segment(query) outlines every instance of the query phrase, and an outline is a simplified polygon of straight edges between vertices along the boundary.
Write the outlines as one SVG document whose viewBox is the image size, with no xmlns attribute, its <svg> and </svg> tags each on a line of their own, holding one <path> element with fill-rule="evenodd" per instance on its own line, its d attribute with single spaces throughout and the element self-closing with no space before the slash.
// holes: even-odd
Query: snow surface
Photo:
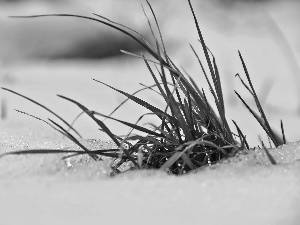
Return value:
<svg viewBox="0 0 300 225">
<path fill-rule="evenodd" d="M 260 150 L 235 158 L 213 167 L 207 168 L 185 176 L 171 176 L 159 171 L 142 171 L 126 173 L 113 178 L 109 177 L 109 161 L 94 162 L 83 159 L 73 160 L 68 164 L 60 160 L 61 155 L 19 156 L 8 156 L 0 159 L 0 225 L 17 224 L 155 224 L 252 224 L 263 225 L 283 224 L 288 225 L 299 224 L 300 218 L 300 155 L 300 142 L 288 144 L 277 149 L 270 149 L 271 153 L 279 164 L 275 166 L 271 165 L 264 152 Z M 5 123 L 0 135 L 0 146 L 1 152 L 32 148 L 76 148 L 73 144 L 53 132 L 45 132 L 45 128 L 41 126 L 38 133 L 18 123 L 19 130 L 15 130 L 16 124 Z M 95 140 L 83 140 L 83 144 L 91 149 L 108 147 L 111 143 L 105 143 Z"/>
</svg>

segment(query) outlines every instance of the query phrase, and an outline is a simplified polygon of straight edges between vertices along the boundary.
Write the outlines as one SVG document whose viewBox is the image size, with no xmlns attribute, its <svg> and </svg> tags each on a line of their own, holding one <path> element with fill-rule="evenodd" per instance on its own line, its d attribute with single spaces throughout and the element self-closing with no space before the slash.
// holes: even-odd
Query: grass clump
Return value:
<svg viewBox="0 0 300 225">
<path fill-rule="evenodd" d="M 156 85 L 143 88 L 142 90 L 155 88 L 167 106 L 161 110 L 146 101 L 135 96 L 140 90 L 133 94 L 129 94 L 123 91 L 110 86 L 98 80 L 94 80 L 126 96 L 128 100 L 133 101 L 146 108 L 161 120 L 159 125 L 151 124 L 151 129 L 141 126 L 136 123 L 131 123 L 111 117 L 113 113 L 107 116 L 87 108 L 82 104 L 73 99 L 60 95 L 59 97 L 75 104 L 95 122 L 116 144 L 117 148 L 91 151 L 81 144 L 71 133 L 72 126 L 46 107 L 29 98 L 9 89 L 2 88 L 29 100 L 47 110 L 67 125 L 68 130 L 52 120 L 47 121 L 34 117 L 45 122 L 79 146 L 83 151 L 44 149 L 20 151 L 5 153 L 4 155 L 12 154 L 69 153 L 65 158 L 83 154 L 87 154 L 95 160 L 100 160 L 104 157 L 109 157 L 115 159 L 112 168 L 112 174 L 123 172 L 124 165 L 130 165 L 130 169 L 160 169 L 176 175 L 183 174 L 200 167 L 214 164 L 229 157 L 233 157 L 237 152 L 250 148 L 245 136 L 235 121 L 233 121 L 238 134 L 233 133 L 226 118 L 224 101 L 220 76 L 215 57 L 207 47 L 200 29 L 191 1 L 188 1 L 195 24 L 204 55 L 209 71 L 207 72 L 195 49 L 191 47 L 199 64 L 208 84 L 210 93 L 213 97 L 217 112 L 213 109 L 212 105 L 207 99 L 206 94 L 189 75 L 185 75 L 173 62 L 167 53 L 158 22 L 151 5 L 147 2 L 155 22 L 155 26 L 159 34 L 159 39 L 154 34 L 154 29 L 145 12 L 155 43 L 154 47 L 148 43 L 142 35 L 128 27 L 110 20 L 97 14 L 93 17 L 65 14 L 39 15 L 26 17 L 60 16 L 65 17 L 76 17 L 98 22 L 111 27 L 125 34 L 141 45 L 154 59 L 146 58 L 144 54 L 137 55 L 123 51 L 125 53 L 143 59 Z M 249 86 L 241 79 L 243 84 L 254 98 L 259 112 L 258 114 L 249 106 L 236 91 L 237 95 L 260 124 L 276 147 L 286 142 L 283 131 L 283 139 L 272 130 L 265 115 L 252 84 L 248 71 L 241 54 L 239 54 L 248 82 Z M 145 135 L 134 135 L 130 134 L 123 137 L 114 135 L 99 117 L 105 117 L 119 122 L 133 129 L 141 132 Z M 267 150 L 265 151 L 273 164 L 277 164 Z"/>
</svg>

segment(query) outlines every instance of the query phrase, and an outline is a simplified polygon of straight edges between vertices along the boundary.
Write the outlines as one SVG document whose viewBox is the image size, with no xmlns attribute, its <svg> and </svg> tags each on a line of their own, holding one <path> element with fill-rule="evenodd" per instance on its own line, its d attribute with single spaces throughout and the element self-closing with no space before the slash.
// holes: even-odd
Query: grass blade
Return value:
<svg viewBox="0 0 300 225">
<path fill-rule="evenodd" d="M 121 123 L 136 130 L 146 133 L 150 135 L 153 135 L 159 137 L 166 137 L 163 134 L 157 133 L 146 128 L 139 126 L 135 124 L 134 124 L 121 120 L 108 116 L 105 115 L 101 113 L 93 111 L 90 112 L 94 114 L 94 115 L 98 115 L 106 118 L 111 119 L 113 120 Z"/>
<path fill-rule="evenodd" d="M 189 5 L 193 16 L 197 31 L 200 39 L 200 43 L 201 43 L 206 60 L 210 71 L 211 75 L 214 75 L 214 72 L 212 64 L 209 56 L 208 53 L 206 45 L 201 31 L 195 14 L 193 7 L 191 3 L 191 0 L 188 0 Z"/>
<path fill-rule="evenodd" d="M 71 150 L 53 149 L 26 149 L 28 150 L 24 150 L 8 152 L 1 154 L 0 153 L 0 158 L 1 158 L 8 155 L 17 155 L 34 154 L 50 154 L 67 153 L 77 153 L 81 151 L 75 150 Z"/>
<path fill-rule="evenodd" d="M 101 128 L 115 143 L 118 147 L 122 148 L 122 146 L 121 144 L 115 136 L 107 127 L 103 122 L 98 119 L 94 117 L 93 112 L 89 110 L 81 104 L 74 100 L 61 95 L 57 95 L 57 96 L 69 101 L 75 104 L 90 116 Z M 124 149 L 124 152 L 129 159 L 137 166 L 139 166 L 138 165 L 129 153 Z"/>
<path fill-rule="evenodd" d="M 161 110 L 155 107 L 141 99 L 127 93 L 115 88 L 100 81 L 95 79 L 93 79 L 93 80 L 102 84 L 124 95 L 133 101 L 142 106 L 146 108 L 157 115 L 160 118 L 162 118 L 162 114 L 163 115 L 169 119 L 171 121 L 176 124 L 177 122 L 177 120 L 171 116 L 167 114 Z"/>
<path fill-rule="evenodd" d="M 284 129 L 283 122 L 281 119 L 281 128 L 283 140 L 283 143 L 286 144 L 287 143 L 285 134 Z"/>
<path fill-rule="evenodd" d="M 265 146 L 263 142 L 262 141 L 262 146 L 266 153 L 266 154 L 270 161 L 272 165 L 276 165 L 277 163 L 273 156 L 271 155 L 269 151 Z"/>
<path fill-rule="evenodd" d="M 108 116 L 112 116 L 117 110 L 129 100 L 131 99 L 127 98 L 117 106 Z M 156 85 L 152 85 L 148 86 L 143 86 L 145 87 L 138 90 L 131 94 L 131 95 L 135 95 L 140 92 L 145 90 L 150 89 L 153 87 L 158 86 Z"/>
<path fill-rule="evenodd" d="M 151 5 L 148 0 L 146 0 L 147 3 L 150 9 L 155 20 L 156 26 L 158 30 L 161 42 L 162 45 L 165 58 L 167 61 L 168 64 L 168 57 L 165 46 L 161 31 L 159 25 L 157 18 Z"/>
<path fill-rule="evenodd" d="M 239 56 L 243 66 L 246 76 L 250 86 L 251 90 L 253 93 L 254 99 L 256 103 L 258 109 L 260 113 L 266 128 L 268 131 L 267 133 L 276 147 L 283 144 L 284 143 L 282 139 L 277 135 L 275 133 L 270 126 L 270 125 L 266 117 L 263 109 L 260 103 L 256 93 L 249 75 L 248 70 L 241 54 L 239 50 Z"/>
<path fill-rule="evenodd" d="M 81 138 L 81 135 L 68 123 L 62 118 L 51 110 L 45 106 L 32 99 L 21 94 L 9 89 L 1 87 L 1 89 L 3 89 L 4 90 L 12 93 L 28 100 L 41 107 L 42 108 L 43 108 L 55 116 L 59 119 L 64 123 L 72 130 Z"/>
<path fill-rule="evenodd" d="M 56 95 L 59 97 L 69 101 L 75 104 L 81 109 L 95 121 L 101 128 L 105 133 L 109 135 L 110 138 L 114 141 L 117 146 L 120 146 L 120 142 L 116 139 L 114 135 L 107 127 L 103 122 L 94 117 L 93 113 L 81 104 L 76 101 L 61 95 Z"/>
<path fill-rule="evenodd" d="M 50 118 L 49 121 L 53 123 L 56 126 L 63 132 L 60 133 L 62 133 L 68 138 L 82 149 L 92 158 L 96 161 L 98 160 L 98 156 L 92 154 L 89 149 L 88 149 L 83 145 L 73 136 L 62 127 L 58 124 L 52 120 Z"/>
<path fill-rule="evenodd" d="M 94 15 L 105 20 L 106 20 L 111 23 L 122 27 L 127 29 L 133 32 L 139 36 L 140 36 L 140 37 L 148 47 L 152 49 L 152 47 L 149 42 L 147 42 L 146 38 L 141 34 L 135 30 L 129 27 L 124 25 L 111 20 L 101 15 L 94 13 L 92 14 Z"/>
<path fill-rule="evenodd" d="M 113 28 L 116 30 L 117 30 L 128 36 L 138 43 L 149 53 L 155 58 L 158 59 L 157 56 L 156 52 L 155 52 L 146 44 L 141 41 L 136 37 L 124 29 L 119 27 L 108 21 L 106 21 L 98 19 L 91 17 L 84 16 L 71 14 L 42 14 L 44 15 L 40 15 L 22 16 L 11 16 L 11 18 L 29 18 L 48 17 L 72 17 L 84 19 L 93 21 L 101 23 Z M 168 64 L 164 61 L 162 62 L 166 65 Z"/>
<path fill-rule="evenodd" d="M 245 144 L 247 146 L 245 147 L 249 150 L 250 148 L 245 136 L 237 124 L 233 119 L 232 121 L 234 124 L 238 132 L 241 143 L 241 149 L 243 150 Z"/>
</svg>

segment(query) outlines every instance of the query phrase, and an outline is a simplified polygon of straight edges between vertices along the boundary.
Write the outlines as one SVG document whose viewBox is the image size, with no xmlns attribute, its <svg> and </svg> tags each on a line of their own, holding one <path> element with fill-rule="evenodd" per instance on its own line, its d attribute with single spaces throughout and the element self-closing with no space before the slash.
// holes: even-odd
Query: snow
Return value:
<svg viewBox="0 0 300 225">
<path fill-rule="evenodd" d="M 97 224 L 101 223 L 118 224 L 151 224 L 155 223 L 164 224 L 197 224 L 201 223 L 212 224 L 298 224 L 300 219 L 300 195 L 299 190 L 300 160 L 300 142 L 286 144 L 278 149 L 269 149 L 279 165 L 271 165 L 263 151 L 258 149 L 251 153 L 240 156 L 215 166 L 200 170 L 188 175 L 178 177 L 168 175 L 160 171 L 139 171 L 127 173 L 113 178 L 109 177 L 109 160 L 97 162 L 83 160 L 71 160 L 72 167 L 60 159 L 61 155 L 17 156 L 8 156 L 0 159 L 0 209 L 1 213 L 0 224 Z M 42 126 L 38 128 L 40 132 L 34 132 L 28 127 L 18 124 L 19 130 L 14 130 L 15 124 L 5 123 L 0 134 L 0 146 L 1 152 L 33 148 L 76 148 L 73 144 L 53 132 L 46 132 L 46 128 Z M 95 140 L 85 140 L 81 143 L 91 149 L 107 147 L 112 143 Z"/>
<path fill-rule="evenodd" d="M 246 134 L 250 143 L 258 143 L 257 135 L 263 133 L 247 110 L 230 94 L 241 85 L 233 79 L 236 72 L 243 73 L 236 51 L 241 50 L 260 98 L 266 97 L 267 84 L 275 84 L 263 106 L 272 124 L 279 128 L 279 120 L 283 119 L 288 140 L 292 142 L 277 149 L 269 149 L 279 165 L 271 165 L 264 152 L 259 150 L 229 161 L 179 177 L 167 175 L 160 171 L 138 171 L 121 175 L 113 178 L 109 177 L 109 161 L 93 162 L 83 157 L 66 162 L 60 160 L 61 155 L 17 156 L 8 156 L 0 159 L 0 225 L 21 224 L 154 224 L 251 224 L 263 225 L 284 224 L 290 225 L 299 224 L 300 218 L 300 160 L 299 125 L 299 116 L 296 112 L 298 99 L 296 93 L 297 67 L 292 67 L 287 57 L 290 53 L 284 53 L 267 24 L 265 11 L 256 11 L 255 6 L 247 13 L 243 7 L 233 7 L 229 13 L 223 9 L 211 12 L 212 8 L 199 3 L 198 9 L 199 21 L 208 44 L 216 56 L 224 86 L 228 118 L 236 120 Z M 153 82 L 143 62 L 129 59 L 121 61 L 107 60 L 86 62 L 78 61 L 10 62 L 4 62 L 0 68 L 0 81 L 2 86 L 12 89 L 43 103 L 70 122 L 79 114 L 80 110 L 70 103 L 58 98 L 55 94 L 61 94 L 79 101 L 87 107 L 106 114 L 112 111 L 124 98 L 90 79 L 95 78 L 131 93 L 140 87 L 138 83 L 152 84 Z M 25 100 L 1 90 L 1 98 L 7 101 L 7 120 L 0 120 L 0 152 L 34 148 L 77 148 L 73 144 L 54 131 L 46 124 L 13 111 L 16 108 L 46 119 L 53 116 L 29 102 Z M 158 19 L 165 13 L 172 18 L 163 20 L 163 34 L 166 38 L 170 51 L 179 65 L 183 65 L 199 82 L 198 66 L 187 46 L 188 41 L 196 44 L 196 32 L 186 4 L 181 3 L 177 6 L 187 12 L 173 17 L 172 8 L 163 7 L 166 11 L 159 14 Z M 299 62 L 299 3 L 293 2 L 286 4 L 279 1 L 265 8 L 283 31 L 292 48 L 295 60 Z M 84 137 L 82 143 L 90 149 L 111 145 L 106 136 L 99 132 L 96 125 L 84 116 L 74 125 Z M 127 103 L 115 116 L 133 122 L 145 111 L 133 103 Z M 160 108 L 161 104 L 158 97 L 149 92 L 139 95 Z M 128 129 L 106 120 L 109 127 L 118 134 L 125 134 Z M 164 4 L 160 3 L 155 10 L 158 11 Z M 257 20 L 252 20 L 252 13 Z M 275 105 L 281 110 L 274 110 Z M 143 123 L 154 120 L 150 118 Z"/>
</svg>

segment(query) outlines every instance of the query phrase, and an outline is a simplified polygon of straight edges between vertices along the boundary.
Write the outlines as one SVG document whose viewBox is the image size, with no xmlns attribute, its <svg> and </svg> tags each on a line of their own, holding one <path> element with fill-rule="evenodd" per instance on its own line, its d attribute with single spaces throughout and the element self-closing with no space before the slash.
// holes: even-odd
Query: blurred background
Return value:
<svg viewBox="0 0 300 225">
<path fill-rule="evenodd" d="M 6 87 L 32 98 L 50 108 L 70 122 L 81 112 L 77 107 L 57 97 L 56 94 L 61 94 L 79 101 L 88 108 L 108 114 L 124 100 L 123 96 L 92 80 L 94 78 L 127 92 L 132 93 L 142 87 L 140 83 L 150 85 L 154 83 L 143 61 L 121 53 L 120 49 L 139 54 L 144 51 L 140 46 L 123 34 L 111 28 L 96 22 L 77 18 L 59 17 L 49 17 L 25 19 L 8 17 L 57 13 L 65 13 L 96 17 L 92 13 L 98 14 L 137 30 L 152 44 L 153 38 L 141 6 L 142 4 L 150 20 L 155 22 L 145 0 L 88 0 L 84 1 L 74 0 L 0 0 L 0 87 Z M 237 73 L 245 77 L 238 55 L 238 49 L 242 53 L 259 97 L 273 126 L 280 132 L 280 119 L 283 120 L 288 141 L 296 141 L 300 139 L 300 86 L 300 33 L 299 29 L 300 13 L 300 2 L 288 0 L 193 0 L 193 4 L 207 45 L 216 57 L 222 79 L 228 120 L 234 119 L 246 134 L 249 141 L 253 145 L 258 144 L 258 134 L 266 137 L 259 125 L 234 94 L 235 89 L 254 107 L 253 100 L 235 76 Z M 200 68 L 189 46 L 190 42 L 196 49 L 204 60 L 193 20 L 187 1 L 181 0 L 150 0 L 159 22 L 169 55 L 178 65 L 182 67 L 196 80 L 199 85 L 209 92 Z M 42 123 L 12 110 L 16 108 L 46 119 L 52 116 L 44 110 L 28 101 L 1 90 L 0 94 L 1 104 L 1 112 L 0 129 L 26 127 L 35 132 Z M 94 138 L 107 139 L 87 116 L 82 116 L 74 125 L 85 138 Z M 128 102 L 115 113 L 115 117 L 134 123 L 139 116 L 148 111 L 133 103 Z M 164 107 L 159 97 L 150 90 L 137 95 L 159 107 Z M 108 126 L 117 134 L 126 134 L 129 129 L 113 122 L 106 121 Z M 145 118 L 141 123 L 155 122 L 155 117 Z"/>
</svg>

